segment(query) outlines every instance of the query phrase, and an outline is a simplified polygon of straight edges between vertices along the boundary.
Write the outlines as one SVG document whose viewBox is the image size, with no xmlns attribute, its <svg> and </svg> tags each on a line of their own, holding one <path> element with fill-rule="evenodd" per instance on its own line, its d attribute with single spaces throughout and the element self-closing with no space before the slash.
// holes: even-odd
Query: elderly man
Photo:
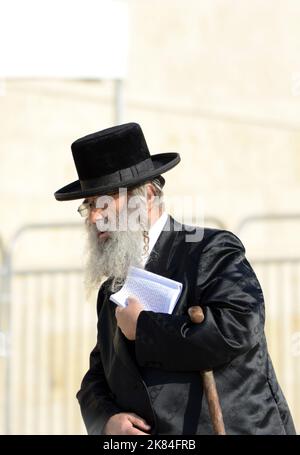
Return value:
<svg viewBox="0 0 300 455">
<path fill-rule="evenodd" d="M 57 200 L 85 199 L 78 210 L 85 217 L 88 234 L 88 257 L 86 271 L 86 283 L 88 291 L 100 286 L 97 303 L 98 325 L 97 343 L 90 356 L 90 368 L 84 377 L 77 396 L 88 433 L 101 435 L 194 434 L 212 434 L 213 432 L 199 371 L 213 369 L 227 434 L 295 434 L 293 422 L 285 399 L 276 378 L 268 352 L 264 331 L 264 299 L 259 283 L 245 256 L 245 250 L 240 240 L 230 231 L 207 228 L 192 228 L 177 222 L 165 212 L 162 197 L 162 189 L 165 182 L 161 175 L 179 163 L 181 157 L 174 153 L 151 155 L 139 124 L 129 123 L 114 127 L 80 138 L 72 144 L 72 151 L 79 179 L 54 193 Z M 132 265 L 181 282 L 183 290 L 172 314 L 147 311 L 134 297 L 130 297 L 126 308 L 118 308 L 109 298 L 124 283 L 128 270 Z M 188 308 L 200 304 L 205 317 L 201 325 L 194 324 L 189 317 Z"/>
</svg>

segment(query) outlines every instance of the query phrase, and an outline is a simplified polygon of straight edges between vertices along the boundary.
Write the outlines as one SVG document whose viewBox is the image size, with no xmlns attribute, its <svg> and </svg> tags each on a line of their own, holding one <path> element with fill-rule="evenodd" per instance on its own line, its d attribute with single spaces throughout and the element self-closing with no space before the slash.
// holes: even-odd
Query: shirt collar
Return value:
<svg viewBox="0 0 300 455">
<path fill-rule="evenodd" d="M 168 217 L 168 214 L 165 210 L 162 214 L 149 229 L 149 243 L 148 254 L 144 259 L 143 263 L 145 264 L 156 242 L 162 231 L 164 226 L 167 221 Z"/>
</svg>

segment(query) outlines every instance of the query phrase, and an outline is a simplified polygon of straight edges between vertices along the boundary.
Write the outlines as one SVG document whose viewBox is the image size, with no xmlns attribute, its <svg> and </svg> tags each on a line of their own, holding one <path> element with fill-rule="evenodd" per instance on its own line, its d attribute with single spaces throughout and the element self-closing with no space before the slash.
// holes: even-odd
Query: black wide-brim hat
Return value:
<svg viewBox="0 0 300 455">
<path fill-rule="evenodd" d="M 55 198 L 60 201 L 74 200 L 94 196 L 112 193 L 122 187 L 127 188 L 133 187 L 155 178 L 176 166 L 180 161 L 180 155 L 176 153 L 163 153 L 150 155 L 141 127 L 136 123 L 128 123 L 113 127 L 79 138 L 71 146 L 74 161 L 79 179 L 65 186 L 54 193 Z"/>
</svg>

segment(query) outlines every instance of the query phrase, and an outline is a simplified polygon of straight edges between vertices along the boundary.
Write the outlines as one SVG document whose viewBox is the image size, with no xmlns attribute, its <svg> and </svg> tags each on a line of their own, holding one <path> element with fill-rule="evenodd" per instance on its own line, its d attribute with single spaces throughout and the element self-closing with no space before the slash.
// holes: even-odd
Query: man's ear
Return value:
<svg viewBox="0 0 300 455">
<path fill-rule="evenodd" d="M 147 185 L 147 201 L 149 202 L 153 202 L 155 195 L 155 190 L 152 184 L 150 183 L 148 184 Z"/>
</svg>

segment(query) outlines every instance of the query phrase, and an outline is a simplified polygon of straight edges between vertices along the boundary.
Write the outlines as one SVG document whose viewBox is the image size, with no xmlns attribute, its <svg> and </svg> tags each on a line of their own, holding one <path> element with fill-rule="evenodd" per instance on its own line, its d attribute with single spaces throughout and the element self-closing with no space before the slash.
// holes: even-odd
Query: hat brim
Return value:
<svg viewBox="0 0 300 455">
<path fill-rule="evenodd" d="M 80 199 L 114 192 L 121 188 L 127 188 L 141 184 L 156 177 L 161 174 L 166 172 L 176 166 L 180 161 L 180 155 L 177 153 L 163 153 L 161 154 L 151 155 L 151 159 L 154 167 L 147 173 L 144 172 L 142 176 L 137 176 L 123 181 L 113 182 L 109 185 L 101 186 L 83 190 L 79 180 L 77 180 L 63 187 L 54 193 L 56 200 L 61 201 L 66 201 Z"/>
</svg>

